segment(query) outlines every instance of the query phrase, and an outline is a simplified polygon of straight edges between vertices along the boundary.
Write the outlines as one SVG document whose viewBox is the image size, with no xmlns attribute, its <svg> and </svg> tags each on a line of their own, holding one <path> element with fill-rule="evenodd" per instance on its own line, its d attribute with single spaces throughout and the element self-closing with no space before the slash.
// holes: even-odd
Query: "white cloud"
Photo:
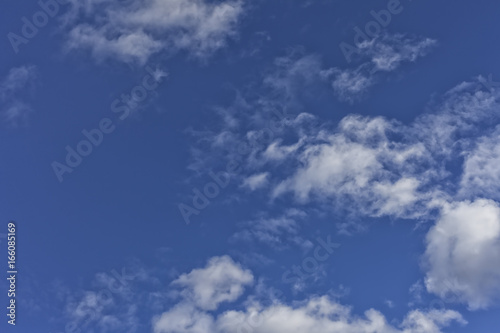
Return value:
<svg viewBox="0 0 500 333">
<path fill-rule="evenodd" d="M 242 295 L 244 287 L 253 283 L 253 276 L 249 270 L 244 270 L 240 265 L 235 263 L 231 258 L 227 256 L 215 257 L 210 260 L 205 268 L 199 269 L 195 269 L 189 273 L 181 275 L 173 284 L 185 288 L 181 293 L 185 299 L 189 300 L 198 307 L 205 310 L 215 310 L 221 302 L 232 302 Z"/>
<path fill-rule="evenodd" d="M 365 312 L 363 317 L 352 315 L 351 309 L 325 296 L 315 296 L 303 301 L 290 305 L 274 300 L 269 305 L 263 305 L 258 301 L 249 299 L 243 306 L 235 306 L 235 310 L 228 310 L 217 315 L 196 308 L 197 303 L 184 300 L 153 320 L 154 333 L 230 333 L 234 332 L 275 333 L 287 332 L 296 333 L 310 332 L 329 333 L 440 333 L 442 328 L 446 327 L 455 322 L 462 324 L 467 324 L 460 314 L 454 311 L 446 310 L 432 310 L 427 312 L 418 310 L 411 311 L 397 327 L 389 324 L 385 316 L 378 311 L 371 309 Z M 216 261 L 221 259 L 215 257 Z"/>
<path fill-rule="evenodd" d="M 305 87 L 309 87 L 320 80 L 321 68 L 321 59 L 316 55 L 303 55 L 301 50 L 294 50 L 286 56 L 277 58 L 275 62 L 276 70 L 265 77 L 264 82 L 267 86 L 271 87 L 277 94 L 287 102 L 294 101 L 302 92 L 301 90 Z"/>
<path fill-rule="evenodd" d="M 268 183 L 268 179 L 269 173 L 264 172 L 262 173 L 256 174 L 246 178 L 243 182 L 242 186 L 254 191 L 267 185 Z"/>
<path fill-rule="evenodd" d="M 342 70 L 335 68 L 328 73 L 328 75 L 333 75 L 332 86 L 338 98 L 343 101 L 353 102 L 362 97 L 375 82 L 374 77 L 367 74 L 360 68 L 353 70 L 348 69 Z"/>
<path fill-rule="evenodd" d="M 474 179 L 482 185 L 489 181 L 487 175 L 494 177 L 496 161 L 494 149 L 496 134 L 480 141 L 484 148 L 474 143 L 482 131 L 488 131 L 500 117 L 499 90 L 483 91 L 481 83 L 475 81 L 460 84 L 445 94 L 442 100 L 432 106 L 433 112 L 427 112 L 408 124 L 380 117 L 347 115 L 337 125 L 329 122 L 321 123 L 314 115 L 303 113 L 286 119 L 286 125 L 276 128 L 266 123 L 270 116 L 269 110 L 257 109 L 248 120 L 249 103 L 245 100 L 244 107 L 231 106 L 231 123 L 241 124 L 237 127 L 223 126 L 222 130 L 204 137 L 210 144 L 210 155 L 220 163 L 221 159 L 244 159 L 243 168 L 238 172 L 242 182 L 263 179 L 264 173 L 274 199 L 282 198 L 288 193 L 293 194 L 299 203 L 313 202 L 342 209 L 350 209 L 358 214 L 373 216 L 386 216 L 408 218 L 426 218 L 435 216 L 435 210 L 457 195 L 457 182 L 452 178 L 455 171 L 449 169 L 450 162 L 460 164 L 464 153 L 468 153 L 465 178 L 476 191 L 462 191 L 473 195 L 486 193 L 486 187 L 475 186 L 470 175 L 472 166 L 479 164 L 486 170 Z M 274 84 L 287 93 L 294 90 L 287 84 Z M 285 77 L 289 71 L 277 71 L 282 74 L 271 75 L 273 83 L 278 77 Z M 494 178 L 491 178 L 489 195 L 493 195 Z M 245 154 L 239 152 L 240 146 L 249 148 Z M 487 155 L 491 163 L 484 164 Z M 218 140 L 221 135 L 229 139 Z M 291 64 L 291 68 L 302 67 Z M 472 148 L 478 146 L 476 153 Z"/>
<path fill-rule="evenodd" d="M 468 304 L 471 309 L 484 308 L 494 304 L 500 285 L 498 269 L 486 266 L 486 257 L 491 262 L 500 259 L 493 254 L 500 253 L 496 232 L 497 214 L 496 202 L 481 199 L 498 199 L 497 183 L 500 177 L 499 129 L 495 127 L 500 119 L 500 89 L 485 89 L 478 80 L 459 84 L 430 106 L 430 110 L 407 124 L 381 117 L 348 115 L 337 124 L 321 122 L 313 115 L 302 113 L 289 121 L 286 130 L 273 132 L 274 136 L 267 141 L 253 147 L 250 154 L 242 156 L 244 168 L 239 172 L 242 179 L 265 173 L 271 198 L 280 203 L 289 203 L 290 197 L 299 205 L 361 216 L 419 219 L 419 223 L 437 219 L 436 225 L 429 234 L 425 257 L 428 263 L 426 286 L 428 291 L 445 298 L 451 293 L 458 295 L 455 301 Z M 231 134 L 231 145 L 224 145 L 228 152 L 236 153 L 236 148 L 259 130 L 252 127 L 238 127 L 238 131 L 225 127 Z M 246 230 L 237 233 L 240 239 L 266 239 L 277 244 L 283 241 L 282 234 L 268 233 L 248 225 Z M 476 226 L 483 226 L 495 240 L 476 239 Z M 252 119 L 267 119 L 267 110 L 258 110 L 252 113 Z M 234 119 L 246 119 L 246 112 L 232 112 Z M 224 151 L 224 155 L 212 150 L 212 157 L 234 156 Z M 462 162 L 464 169 L 463 175 L 456 171 Z M 444 227 L 447 231 L 441 234 L 435 230 Z M 456 220 L 451 224 L 449 216 Z M 473 203 L 460 202 L 467 199 Z"/>
<path fill-rule="evenodd" d="M 154 333 L 203 333 L 214 332 L 215 330 L 213 317 L 209 314 L 196 309 L 190 304 L 181 303 L 153 320 Z"/>
<path fill-rule="evenodd" d="M 101 61 L 107 58 L 115 58 L 124 62 L 132 62 L 136 61 L 140 64 L 146 63 L 150 56 L 160 50 L 163 46 L 161 42 L 153 39 L 151 36 L 141 31 L 137 31 L 126 34 L 122 34 L 115 38 L 108 38 L 104 29 L 97 29 L 88 25 L 79 25 L 71 30 L 68 35 L 68 41 L 66 46 L 69 50 L 82 49 L 86 49 L 90 50 L 92 56 L 97 60 Z"/>
<path fill-rule="evenodd" d="M 427 247 L 424 258 L 426 263 L 427 273 L 425 282 L 428 291 L 457 302 L 465 302 L 472 310 L 489 307 L 500 295 L 500 266 L 495 263 L 500 263 L 500 208 L 495 201 L 480 199 L 473 202 L 467 201 L 449 204 L 444 207 L 441 215 L 436 224 L 429 232 L 427 236 Z"/>
<path fill-rule="evenodd" d="M 346 101 L 352 103 L 362 98 L 367 93 L 368 89 L 376 83 L 382 72 L 390 72 L 396 70 L 405 62 L 414 62 L 420 57 L 426 56 L 437 43 L 435 40 L 428 38 L 413 38 L 400 34 L 390 35 L 386 34 L 370 41 L 366 41 L 358 45 L 358 50 L 361 58 L 367 60 L 355 69 L 344 69 L 334 68 L 322 71 L 320 75 L 330 80 L 336 96 L 342 101 Z"/>
<path fill-rule="evenodd" d="M 36 76 L 36 68 L 33 66 L 21 66 L 10 69 L 8 74 L 0 84 L 0 95 L 2 99 L 7 99 L 18 91 L 24 88 L 29 85 Z"/>
<path fill-rule="evenodd" d="M 303 141 L 299 139 L 299 141 L 292 145 L 282 145 L 282 140 L 277 140 L 270 144 L 266 149 L 263 154 L 264 158 L 269 161 L 280 161 L 284 159 L 290 155 L 296 152 L 302 145 Z"/>
<path fill-rule="evenodd" d="M 364 42 L 358 46 L 360 47 L 362 53 L 371 58 L 371 62 L 375 65 L 375 70 L 386 71 L 392 71 L 396 69 L 404 62 L 413 62 L 420 57 L 427 55 L 433 47 L 437 45 L 437 41 L 429 38 L 413 38 L 400 34 L 391 35 L 385 34 L 368 42 Z"/>
<path fill-rule="evenodd" d="M 11 126 L 16 127 L 26 123 L 29 115 L 33 110 L 31 106 L 23 100 L 29 98 L 34 86 L 34 83 L 37 77 L 37 72 L 35 66 L 22 66 L 18 67 L 12 68 L 4 79 L 0 83 L 0 101 L 2 104 L 0 109 L 0 113 L 4 121 Z"/>
<path fill-rule="evenodd" d="M 300 228 L 299 222 L 307 216 L 305 212 L 295 209 L 289 209 L 282 215 L 275 217 L 261 217 L 243 224 L 244 230 L 237 232 L 231 236 L 230 240 L 234 242 L 245 241 L 258 241 L 269 245 L 277 249 L 282 249 L 290 244 L 296 244 L 300 246 L 307 246 L 308 242 L 298 235 Z"/>
<path fill-rule="evenodd" d="M 477 143 L 466 155 L 464 163 L 462 179 L 460 185 L 460 195 L 467 198 L 474 197 L 485 197 L 500 200 L 500 190 L 498 186 L 500 183 L 500 127 L 497 127 L 495 131 L 491 134 L 480 138 Z"/>
<path fill-rule="evenodd" d="M 388 215 L 404 217 L 414 210 L 414 205 L 420 200 L 425 199 L 423 194 L 417 191 L 422 181 L 412 176 L 412 170 L 408 168 L 408 161 L 425 159 L 425 149 L 417 143 L 411 144 L 400 144 L 390 141 L 388 136 L 399 131 L 396 125 L 382 118 L 367 118 L 356 116 L 348 116 L 342 120 L 338 127 L 337 133 L 320 132 L 315 139 L 311 136 L 298 157 L 300 165 L 292 176 L 279 182 L 273 191 L 273 196 L 277 197 L 291 191 L 300 202 L 308 202 L 313 197 L 321 201 L 330 200 L 341 201 L 348 200 L 357 204 L 355 209 L 361 208 L 365 214 L 376 216 Z"/>
<path fill-rule="evenodd" d="M 243 2 L 238 0 L 230 0 L 216 3 L 204 0 L 142 0 L 130 2 L 126 5 L 107 0 L 82 2 L 74 1 L 71 9 L 64 19 L 65 29 L 69 29 L 67 44 L 68 50 L 88 50 L 96 60 L 102 61 L 108 58 L 116 59 L 125 62 L 136 62 L 143 65 L 153 54 L 163 51 L 170 54 L 183 50 L 194 57 L 203 58 L 208 56 L 217 50 L 225 46 L 228 38 L 236 34 L 236 26 L 243 12 Z"/>
</svg>

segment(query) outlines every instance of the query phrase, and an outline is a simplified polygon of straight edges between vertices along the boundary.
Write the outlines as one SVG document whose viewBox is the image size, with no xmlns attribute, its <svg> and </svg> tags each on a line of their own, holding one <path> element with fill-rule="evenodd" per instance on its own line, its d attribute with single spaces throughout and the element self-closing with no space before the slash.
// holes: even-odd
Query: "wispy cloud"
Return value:
<svg viewBox="0 0 500 333">
<path fill-rule="evenodd" d="M 261 216 L 256 219 L 243 223 L 240 225 L 243 230 L 237 232 L 230 237 L 230 242 L 257 242 L 266 244 L 276 249 L 283 249 L 293 244 L 303 247 L 307 247 L 309 242 L 301 237 L 299 233 L 301 227 L 300 224 L 308 214 L 298 209 L 289 209 L 284 214 L 275 217 Z"/>
<path fill-rule="evenodd" d="M 35 81 L 37 77 L 37 72 L 35 66 L 22 66 L 18 67 L 12 68 L 4 79 L 0 83 L 0 95 L 1 107 L 0 112 L 4 121 L 13 127 L 18 127 L 27 123 L 29 115 L 33 110 L 32 108 L 25 100 L 31 97 L 34 87 Z"/>
<path fill-rule="evenodd" d="M 322 71 L 322 76 L 330 80 L 336 96 L 342 101 L 353 103 L 364 97 L 370 88 L 385 75 L 399 68 L 403 63 L 410 62 L 414 62 L 420 57 L 427 55 L 433 47 L 437 45 L 436 39 L 411 37 L 400 34 L 385 34 L 368 41 L 366 41 L 358 45 L 358 51 L 360 58 L 364 62 L 355 68 L 345 68 L 347 69 L 334 68 Z"/>
</svg>

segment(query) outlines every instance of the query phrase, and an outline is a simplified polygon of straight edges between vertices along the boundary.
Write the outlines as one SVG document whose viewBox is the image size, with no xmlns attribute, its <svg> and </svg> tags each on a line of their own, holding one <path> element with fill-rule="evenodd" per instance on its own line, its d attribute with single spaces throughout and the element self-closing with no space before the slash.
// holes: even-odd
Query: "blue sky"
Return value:
<svg viewBox="0 0 500 333">
<path fill-rule="evenodd" d="M 0 212 L 3 220 L 0 235 L 1 250 L 7 252 L 5 235 L 9 220 L 17 221 L 17 327 L 1 322 L 2 331 L 62 333 L 86 332 L 223 333 L 227 332 L 414 333 L 463 332 L 497 332 L 500 325 L 500 126 L 500 49 L 498 39 L 500 3 L 495 1 L 339 0 L 256 1 L 240 0 L 45 0 L 2 3 L 0 71 Z M 8 304 L 6 279 L 0 281 L 2 305 Z M 6 273 L 6 259 L 0 265 Z"/>
</svg>

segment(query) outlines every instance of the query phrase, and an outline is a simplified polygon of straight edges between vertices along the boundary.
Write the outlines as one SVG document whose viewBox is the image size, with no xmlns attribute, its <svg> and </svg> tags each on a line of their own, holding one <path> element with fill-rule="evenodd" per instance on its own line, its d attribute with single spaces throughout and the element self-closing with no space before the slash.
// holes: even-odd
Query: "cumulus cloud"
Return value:
<svg viewBox="0 0 500 333">
<path fill-rule="evenodd" d="M 452 203 L 444 207 L 440 217 L 427 236 L 427 246 L 424 258 L 426 263 L 427 273 L 425 282 L 428 291 L 457 302 L 465 302 L 472 310 L 489 307 L 500 295 L 500 267 L 494 263 L 500 263 L 500 208 L 495 201 L 480 199 L 472 202 L 468 201 Z"/>
<path fill-rule="evenodd" d="M 254 299 L 247 302 L 242 306 L 236 306 L 217 315 L 200 309 L 197 301 L 183 300 L 153 320 L 154 333 L 213 333 L 246 332 L 264 333 L 271 332 L 284 332 L 355 333 L 440 333 L 441 329 L 454 323 L 467 324 L 459 313 L 449 310 L 411 311 L 397 327 L 389 323 L 383 314 L 374 309 L 367 310 L 362 317 L 353 315 L 350 308 L 341 304 L 326 296 L 315 296 L 291 305 L 275 300 L 266 305 Z M 204 271 L 212 281 L 218 278 L 201 269 L 192 271 L 200 272 Z M 209 262 L 218 262 L 222 258 L 214 258 Z M 187 288 L 192 289 L 196 284 L 190 284 Z M 237 265 L 226 258 L 232 265 Z M 237 299 L 231 297 L 231 302 Z M 210 310 L 215 310 L 218 304 Z"/>
<path fill-rule="evenodd" d="M 105 0 L 94 0 L 85 2 L 73 1 L 70 10 L 64 18 L 64 27 L 68 30 L 66 46 L 68 50 L 88 50 L 96 60 L 101 61 L 110 58 L 129 63 L 145 64 L 152 55 L 162 51 L 171 54 L 180 51 L 185 51 L 193 57 L 204 58 L 226 45 L 228 38 L 236 35 L 237 24 L 243 12 L 243 3 L 239 0 L 231 0 L 219 2 L 212 2 L 204 0 L 143 0 L 120 2 Z"/>
<path fill-rule="evenodd" d="M 278 197 L 288 192 L 293 192 L 299 202 L 307 202 L 313 197 L 323 201 L 328 198 L 339 200 L 348 200 L 358 203 L 357 209 L 361 208 L 366 214 L 376 216 L 389 215 L 402 217 L 414 210 L 414 205 L 425 196 L 417 191 L 422 181 L 416 178 L 407 161 L 426 159 L 425 149 L 419 143 L 407 144 L 400 144 L 390 141 L 389 136 L 397 130 L 396 124 L 381 118 L 368 118 L 357 116 L 349 116 L 342 120 L 336 133 L 321 132 L 316 138 L 310 137 L 298 156 L 301 165 L 292 176 L 279 182 L 273 190 L 273 197 Z"/>
<path fill-rule="evenodd" d="M 35 66 L 19 66 L 11 69 L 5 78 L 0 83 L 0 101 L 2 104 L 0 109 L 0 113 L 4 121 L 11 126 L 16 127 L 27 123 L 29 115 L 33 110 L 31 106 L 24 100 L 28 99 L 33 91 L 34 86 L 37 76 L 37 72 Z"/>
<path fill-rule="evenodd" d="M 181 294 L 186 299 L 187 299 L 201 309 L 208 310 L 213 310 L 217 308 L 220 303 L 233 301 L 240 297 L 244 290 L 244 287 L 253 283 L 253 276 L 249 270 L 243 269 L 240 265 L 235 263 L 231 258 L 227 256 L 215 257 L 210 260 L 205 268 L 199 269 L 195 269 L 189 273 L 181 275 L 173 284 L 184 288 Z"/>
</svg>

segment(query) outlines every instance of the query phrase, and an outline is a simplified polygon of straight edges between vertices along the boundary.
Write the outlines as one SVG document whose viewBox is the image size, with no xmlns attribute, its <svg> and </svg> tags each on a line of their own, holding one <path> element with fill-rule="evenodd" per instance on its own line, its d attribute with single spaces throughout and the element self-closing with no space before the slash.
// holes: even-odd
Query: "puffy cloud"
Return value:
<svg viewBox="0 0 500 333">
<path fill-rule="evenodd" d="M 209 314 L 196 309 L 191 304 L 182 303 L 177 305 L 169 311 L 154 319 L 154 324 L 153 325 L 155 333 L 202 333 L 215 332 L 214 321 L 213 317 Z"/>
<path fill-rule="evenodd" d="M 356 316 L 351 313 L 351 309 L 325 296 L 317 296 L 291 305 L 275 300 L 269 304 L 265 305 L 255 300 L 250 300 L 236 310 L 228 310 L 216 315 L 197 308 L 197 301 L 193 303 L 189 300 L 184 300 L 153 320 L 154 333 L 214 333 L 245 332 L 264 333 L 273 332 L 277 333 L 284 332 L 301 333 L 305 332 L 334 333 L 440 333 L 442 328 L 446 327 L 455 322 L 462 324 L 466 323 L 460 314 L 454 311 L 446 310 L 436 310 L 426 311 L 414 310 L 407 315 L 398 327 L 389 324 L 384 315 L 375 309 L 366 310 L 363 317 Z M 215 258 L 216 262 L 221 258 Z"/>
<path fill-rule="evenodd" d="M 154 53 L 165 51 L 171 54 L 183 49 L 193 56 L 203 58 L 226 45 L 227 39 L 236 34 L 236 26 L 243 11 L 243 4 L 240 0 L 217 2 L 218 3 L 202 0 L 141 0 L 123 3 L 106 0 L 84 2 L 74 1 L 70 10 L 65 19 L 65 29 L 69 29 L 68 38 L 66 46 L 70 50 L 89 50 L 93 57 L 99 61 L 111 58 L 126 62 L 136 62 L 143 65 Z"/>
<path fill-rule="evenodd" d="M 427 274 L 425 282 L 428 291 L 457 302 L 464 302 L 473 310 L 488 307 L 500 294 L 500 267 L 494 263 L 500 262 L 500 208 L 495 201 L 480 199 L 473 202 L 468 201 L 453 203 L 445 206 L 436 224 L 429 232 L 427 236 L 427 246 L 424 258 L 426 263 Z"/>
<path fill-rule="evenodd" d="M 412 175 L 412 171 L 407 165 L 408 161 L 426 158 L 425 150 L 419 143 L 409 144 L 400 144 L 390 141 L 389 135 L 398 130 L 395 124 L 381 118 L 368 118 L 357 116 L 350 116 L 343 119 L 339 125 L 337 133 L 321 133 L 315 138 L 307 143 L 298 156 L 300 165 L 292 176 L 282 181 L 274 188 L 273 196 L 277 197 L 291 191 L 300 202 L 308 202 L 313 197 L 322 201 L 330 199 L 343 201 L 347 199 L 353 201 L 367 214 L 377 216 L 387 215 L 398 216 L 406 216 L 418 201 L 424 199 L 424 195 L 417 191 L 423 179 L 419 180 Z"/>
<path fill-rule="evenodd" d="M 243 269 L 240 265 L 235 263 L 231 258 L 227 256 L 215 257 L 210 260 L 205 268 L 199 269 L 195 269 L 189 273 L 181 275 L 173 284 L 185 288 L 181 293 L 185 299 L 187 299 L 198 307 L 205 310 L 215 310 L 221 302 L 232 302 L 242 295 L 244 287 L 253 283 L 253 276 L 249 270 Z"/>
</svg>

